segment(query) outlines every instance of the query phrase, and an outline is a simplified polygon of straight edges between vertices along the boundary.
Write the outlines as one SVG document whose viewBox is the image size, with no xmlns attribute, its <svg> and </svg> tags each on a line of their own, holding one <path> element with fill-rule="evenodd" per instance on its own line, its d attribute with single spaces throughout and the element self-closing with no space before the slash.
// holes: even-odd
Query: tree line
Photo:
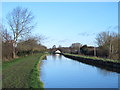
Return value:
<svg viewBox="0 0 120 90">
<path fill-rule="evenodd" d="M 6 18 L 7 20 L 7 29 L 4 25 L 0 24 L 0 30 L 3 32 L 1 33 L 2 39 L 2 54 L 3 60 L 8 59 L 16 58 L 16 57 L 20 56 L 27 55 L 39 52 L 45 51 L 47 48 L 41 44 L 42 37 L 38 35 L 35 36 L 31 34 L 34 30 L 35 25 L 34 22 L 34 17 L 32 14 L 32 12 L 25 8 L 17 7 L 16 7 L 9 13 L 8 14 Z M 113 59 L 120 59 L 120 53 L 119 47 L 120 39 L 119 34 L 115 33 L 116 32 L 112 32 L 106 31 L 108 32 L 103 32 L 99 33 L 96 37 L 96 42 L 98 46 L 98 47 L 89 46 L 85 45 L 79 46 L 79 43 L 73 44 L 72 46 L 68 47 L 61 47 L 60 45 L 59 49 L 60 49 L 64 52 L 78 54 L 88 55 L 102 57 Z M 52 49 L 49 50 L 53 51 L 52 50 L 57 47 L 54 45 Z"/>
<path fill-rule="evenodd" d="M 83 45 L 80 49 L 81 53 L 85 55 L 89 55 L 93 56 L 102 57 L 106 58 L 119 60 L 120 59 L 119 46 L 120 41 L 119 34 L 114 32 L 106 31 L 102 32 L 100 32 L 96 37 L 96 45 L 97 43 L 98 47 L 90 47 L 86 45 Z"/>
<path fill-rule="evenodd" d="M 101 53 L 102 55 L 102 53 L 106 54 L 106 57 L 112 59 L 120 59 L 119 46 L 120 41 L 119 34 L 119 33 L 112 32 L 106 31 L 108 32 L 102 32 L 97 35 L 96 42 L 97 43 L 99 52 L 97 53 Z"/>
<path fill-rule="evenodd" d="M 119 48 L 120 44 L 119 46 L 120 41 L 119 34 L 114 32 L 106 31 L 105 32 L 101 32 L 97 34 L 96 38 L 96 42 L 97 46 L 98 47 L 92 46 L 83 45 L 79 43 L 74 43 L 69 47 L 58 47 L 58 49 L 55 45 L 49 50 L 51 51 L 55 51 L 56 49 L 56 48 L 63 52 L 64 53 L 79 54 L 91 56 L 94 56 L 106 58 L 118 60 L 120 59 L 120 52 Z"/>
<path fill-rule="evenodd" d="M 3 60 L 9 60 L 13 58 L 15 58 L 19 56 L 27 55 L 40 52 L 45 51 L 47 48 L 40 43 L 40 42 L 42 39 L 42 37 L 38 35 L 36 36 L 32 35 L 31 33 L 32 33 L 35 26 L 34 21 L 34 15 L 33 17 L 32 12 L 25 8 L 19 7 L 14 8 L 10 13 L 9 12 L 6 18 L 7 22 L 7 28 L 3 25 L 1 23 L 0 28 L 0 30 L 3 32 L 1 33 L 2 39 L 2 56 Z"/>
</svg>

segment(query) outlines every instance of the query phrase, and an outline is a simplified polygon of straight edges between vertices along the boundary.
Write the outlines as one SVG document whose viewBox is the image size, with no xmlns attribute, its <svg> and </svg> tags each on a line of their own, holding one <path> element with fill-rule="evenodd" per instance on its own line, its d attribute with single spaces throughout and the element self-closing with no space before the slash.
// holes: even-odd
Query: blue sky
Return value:
<svg viewBox="0 0 120 90">
<path fill-rule="evenodd" d="M 58 45 L 65 46 L 69 46 L 73 43 L 79 42 L 80 43 L 84 45 L 84 44 L 91 45 L 96 45 L 95 42 L 95 38 L 97 34 L 103 31 L 113 31 L 117 32 L 118 18 L 118 3 L 116 2 L 63 2 L 33 2 L 35 3 L 25 2 L 22 3 L 18 2 L 15 3 L 11 2 L 8 3 L 6 2 L 2 3 L 2 17 L 5 22 L 7 20 L 5 19 L 8 12 L 12 11 L 12 9 L 18 6 L 25 8 L 28 8 L 29 11 L 30 9 L 35 17 L 35 22 L 37 22 L 37 26 L 36 27 L 33 31 L 33 34 L 36 34 L 45 36 L 48 39 L 44 40 L 43 44 L 49 48 L 53 46 L 53 45 L 60 46 Z"/>
</svg>

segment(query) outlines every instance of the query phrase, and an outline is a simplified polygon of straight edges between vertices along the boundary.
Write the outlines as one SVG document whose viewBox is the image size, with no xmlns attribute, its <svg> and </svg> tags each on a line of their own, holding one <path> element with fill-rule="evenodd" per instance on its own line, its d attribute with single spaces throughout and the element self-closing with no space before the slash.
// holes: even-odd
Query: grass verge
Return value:
<svg viewBox="0 0 120 90">
<path fill-rule="evenodd" d="M 41 54 L 36 54 L 29 56 L 18 58 L 8 62 L 3 62 L 2 67 L 3 67 L 2 70 L 2 87 L 5 88 L 43 88 L 43 83 L 40 81 L 39 76 L 39 71 L 37 67 L 39 60 L 40 62 L 42 58 L 40 57 L 43 57 L 44 53 L 39 53 Z"/>
<path fill-rule="evenodd" d="M 63 54 L 65 55 L 74 56 L 84 58 L 95 60 L 96 60 L 109 61 L 109 62 L 120 63 L 120 60 L 115 60 L 103 58 L 97 57 L 88 56 L 78 55 L 66 53 Z"/>
<path fill-rule="evenodd" d="M 31 70 L 29 80 L 29 87 L 32 88 L 42 88 L 44 90 L 44 84 L 41 82 L 39 76 L 40 78 L 40 64 L 41 60 L 43 60 L 46 55 L 47 54 L 41 56 L 39 61 L 37 61 L 33 69 Z"/>
</svg>

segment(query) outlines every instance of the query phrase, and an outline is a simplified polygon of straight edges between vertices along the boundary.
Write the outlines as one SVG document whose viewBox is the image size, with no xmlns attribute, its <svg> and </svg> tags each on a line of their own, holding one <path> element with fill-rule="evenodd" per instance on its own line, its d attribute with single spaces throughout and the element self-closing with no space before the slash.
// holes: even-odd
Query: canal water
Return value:
<svg viewBox="0 0 120 90">
<path fill-rule="evenodd" d="M 111 72 L 103 69 L 97 68 L 97 67 L 86 64 L 70 59 L 58 54 L 54 55 L 50 55 L 45 58 L 42 62 L 40 66 L 41 71 L 40 74 L 40 78 L 41 80 L 44 84 L 44 88 L 118 88 L 118 73 L 114 72 Z"/>
</svg>

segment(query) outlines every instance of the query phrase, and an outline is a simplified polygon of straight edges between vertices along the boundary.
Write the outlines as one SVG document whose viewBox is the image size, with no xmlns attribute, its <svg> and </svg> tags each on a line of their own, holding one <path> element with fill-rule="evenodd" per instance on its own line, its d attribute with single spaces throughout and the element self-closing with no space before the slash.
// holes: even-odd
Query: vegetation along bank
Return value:
<svg viewBox="0 0 120 90">
<path fill-rule="evenodd" d="M 3 69 L 2 73 L 3 71 L 2 76 L 2 84 L 3 88 L 43 88 L 43 84 L 40 80 L 39 78 L 39 74 L 38 65 L 40 65 L 40 62 L 45 55 L 44 53 L 39 53 L 41 54 L 35 54 L 28 56 L 23 57 L 15 59 L 11 61 L 5 62 L 3 62 L 3 67 L 2 71 Z"/>
<path fill-rule="evenodd" d="M 107 70 L 116 72 L 120 73 L 120 61 L 118 60 L 104 59 L 105 58 L 91 57 L 87 56 L 77 55 L 65 53 L 62 54 L 65 56 L 65 57 L 73 59 L 84 63 L 99 67 Z"/>
</svg>

